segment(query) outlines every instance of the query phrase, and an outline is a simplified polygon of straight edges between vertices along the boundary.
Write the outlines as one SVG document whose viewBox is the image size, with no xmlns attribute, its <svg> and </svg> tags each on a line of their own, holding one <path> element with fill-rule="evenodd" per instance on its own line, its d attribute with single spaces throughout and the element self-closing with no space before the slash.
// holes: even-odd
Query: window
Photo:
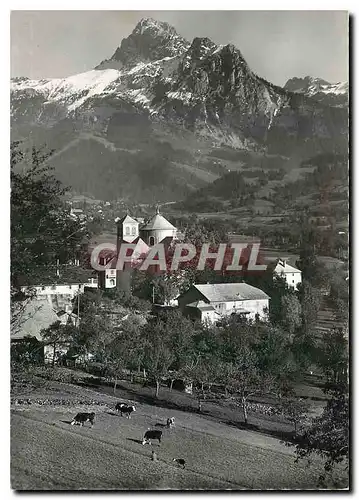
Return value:
<svg viewBox="0 0 359 500">
<path fill-rule="evenodd" d="M 292 280 L 293 285 L 295 282 L 295 280 Z"/>
<path fill-rule="evenodd" d="M 155 244 L 155 240 L 153 236 L 150 236 L 149 239 L 149 245 L 152 246 Z"/>
<path fill-rule="evenodd" d="M 130 235 L 130 228 L 131 227 L 127 226 L 125 228 L 125 233 L 126 235 Z"/>
<path fill-rule="evenodd" d="M 134 225 L 132 228 L 132 235 L 135 236 L 136 234 L 136 228 Z"/>
<path fill-rule="evenodd" d="M 110 285 L 113 286 L 115 285 L 115 280 L 113 279 L 110 280 Z"/>
</svg>

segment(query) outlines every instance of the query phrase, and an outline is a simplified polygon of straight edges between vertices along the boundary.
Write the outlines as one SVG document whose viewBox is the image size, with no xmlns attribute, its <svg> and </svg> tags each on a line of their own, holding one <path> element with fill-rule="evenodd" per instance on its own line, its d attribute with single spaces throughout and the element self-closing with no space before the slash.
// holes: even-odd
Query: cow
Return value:
<svg viewBox="0 0 359 500">
<path fill-rule="evenodd" d="M 95 413 L 78 413 L 74 418 L 71 423 L 71 425 L 79 425 L 84 426 L 84 423 L 88 421 L 89 423 L 90 421 L 91 427 L 95 424 L 94 423 Z"/>
<path fill-rule="evenodd" d="M 126 407 L 129 406 L 125 403 L 117 403 L 115 407 L 115 411 L 116 410 L 119 412 L 122 407 Z"/>
<path fill-rule="evenodd" d="M 175 417 L 169 417 L 171 418 L 167 418 L 167 422 L 166 424 L 167 428 L 171 428 L 175 426 Z"/>
<path fill-rule="evenodd" d="M 151 441 L 152 440 L 158 440 L 160 445 L 162 437 L 162 431 L 158 430 L 150 430 L 150 429 L 145 432 L 142 443 L 143 445 L 148 444 L 152 444 Z"/>
<path fill-rule="evenodd" d="M 127 417 L 129 420 L 131 417 L 131 413 L 136 411 L 136 410 L 135 406 L 121 406 L 119 410 L 122 417 L 124 413 Z"/>
<path fill-rule="evenodd" d="M 182 466 L 183 470 L 185 468 L 185 464 L 186 464 L 185 460 L 180 458 L 175 458 L 172 460 L 178 464 L 178 465 Z"/>
</svg>

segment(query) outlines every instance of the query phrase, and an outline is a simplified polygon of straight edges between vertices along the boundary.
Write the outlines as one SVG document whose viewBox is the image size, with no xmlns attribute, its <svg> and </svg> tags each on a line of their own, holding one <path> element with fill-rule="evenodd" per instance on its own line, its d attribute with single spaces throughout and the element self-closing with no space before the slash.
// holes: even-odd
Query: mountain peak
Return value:
<svg viewBox="0 0 359 500">
<path fill-rule="evenodd" d="M 145 33 L 146 31 L 150 31 L 154 34 L 158 35 L 168 33 L 179 36 L 178 34 L 173 26 L 163 21 L 159 21 L 149 17 L 147 18 L 142 18 L 137 24 L 131 34 L 141 35 Z"/>
<path fill-rule="evenodd" d="M 150 18 L 143 18 L 138 23 L 130 35 L 126 38 L 122 40 L 121 45 L 117 49 L 111 58 L 110 62 L 127 66 L 132 66 L 141 62 L 151 62 L 168 57 L 172 57 L 180 55 L 187 50 L 190 44 L 176 32 L 175 28 L 167 23 Z"/>
</svg>

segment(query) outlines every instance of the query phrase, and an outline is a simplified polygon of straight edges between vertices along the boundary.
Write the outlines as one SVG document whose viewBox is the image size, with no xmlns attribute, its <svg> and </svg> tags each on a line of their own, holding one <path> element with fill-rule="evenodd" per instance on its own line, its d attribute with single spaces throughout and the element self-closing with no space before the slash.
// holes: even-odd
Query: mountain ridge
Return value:
<svg viewBox="0 0 359 500">
<path fill-rule="evenodd" d="M 337 106 L 332 107 L 302 92 L 296 92 L 277 86 L 258 76 L 251 70 L 240 51 L 233 44 L 217 45 L 206 37 L 195 37 L 190 43 L 182 37 L 169 24 L 147 18 L 139 22 L 129 36 L 123 40 L 110 58 L 103 61 L 93 70 L 66 78 L 34 80 L 23 78 L 11 79 L 11 113 L 12 137 L 37 144 L 42 141 L 60 152 L 57 168 L 65 181 L 73 180 L 67 152 L 77 155 L 78 169 L 86 171 L 86 162 L 92 161 L 86 152 L 89 136 L 93 136 L 91 148 L 98 149 L 96 156 L 106 158 L 108 172 L 122 168 L 121 174 L 131 175 L 128 164 L 136 172 L 143 159 L 136 156 L 147 153 L 151 160 L 164 150 L 169 170 L 182 181 L 184 190 L 187 183 L 195 189 L 199 188 L 198 165 L 207 164 L 212 149 L 230 148 L 241 151 L 252 151 L 263 154 L 308 157 L 319 152 L 336 149 L 346 150 L 347 136 L 347 110 Z M 197 174 L 196 182 L 187 167 Z M 78 190 L 82 187 L 77 180 L 74 187 Z M 111 152 L 116 166 L 111 166 Z M 121 152 L 121 158 L 115 157 L 115 152 Z M 158 147 L 158 143 L 170 145 Z M 135 195 L 141 197 L 141 191 Z M 159 157 L 160 164 L 164 157 Z"/>
</svg>

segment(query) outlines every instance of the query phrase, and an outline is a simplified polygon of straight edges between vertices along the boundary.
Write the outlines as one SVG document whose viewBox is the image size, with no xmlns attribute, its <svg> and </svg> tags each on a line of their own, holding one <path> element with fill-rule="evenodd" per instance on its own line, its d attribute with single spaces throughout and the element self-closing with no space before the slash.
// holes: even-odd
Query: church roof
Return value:
<svg viewBox="0 0 359 500">
<path fill-rule="evenodd" d="M 141 230 L 175 230 L 176 228 L 164 217 L 161 214 L 157 213 L 142 227 L 141 226 Z"/>
<path fill-rule="evenodd" d="M 127 223 L 134 223 L 138 224 L 138 221 L 133 218 L 127 214 L 128 215 L 126 215 L 120 219 L 116 219 L 116 223 L 120 224 Z"/>
</svg>

